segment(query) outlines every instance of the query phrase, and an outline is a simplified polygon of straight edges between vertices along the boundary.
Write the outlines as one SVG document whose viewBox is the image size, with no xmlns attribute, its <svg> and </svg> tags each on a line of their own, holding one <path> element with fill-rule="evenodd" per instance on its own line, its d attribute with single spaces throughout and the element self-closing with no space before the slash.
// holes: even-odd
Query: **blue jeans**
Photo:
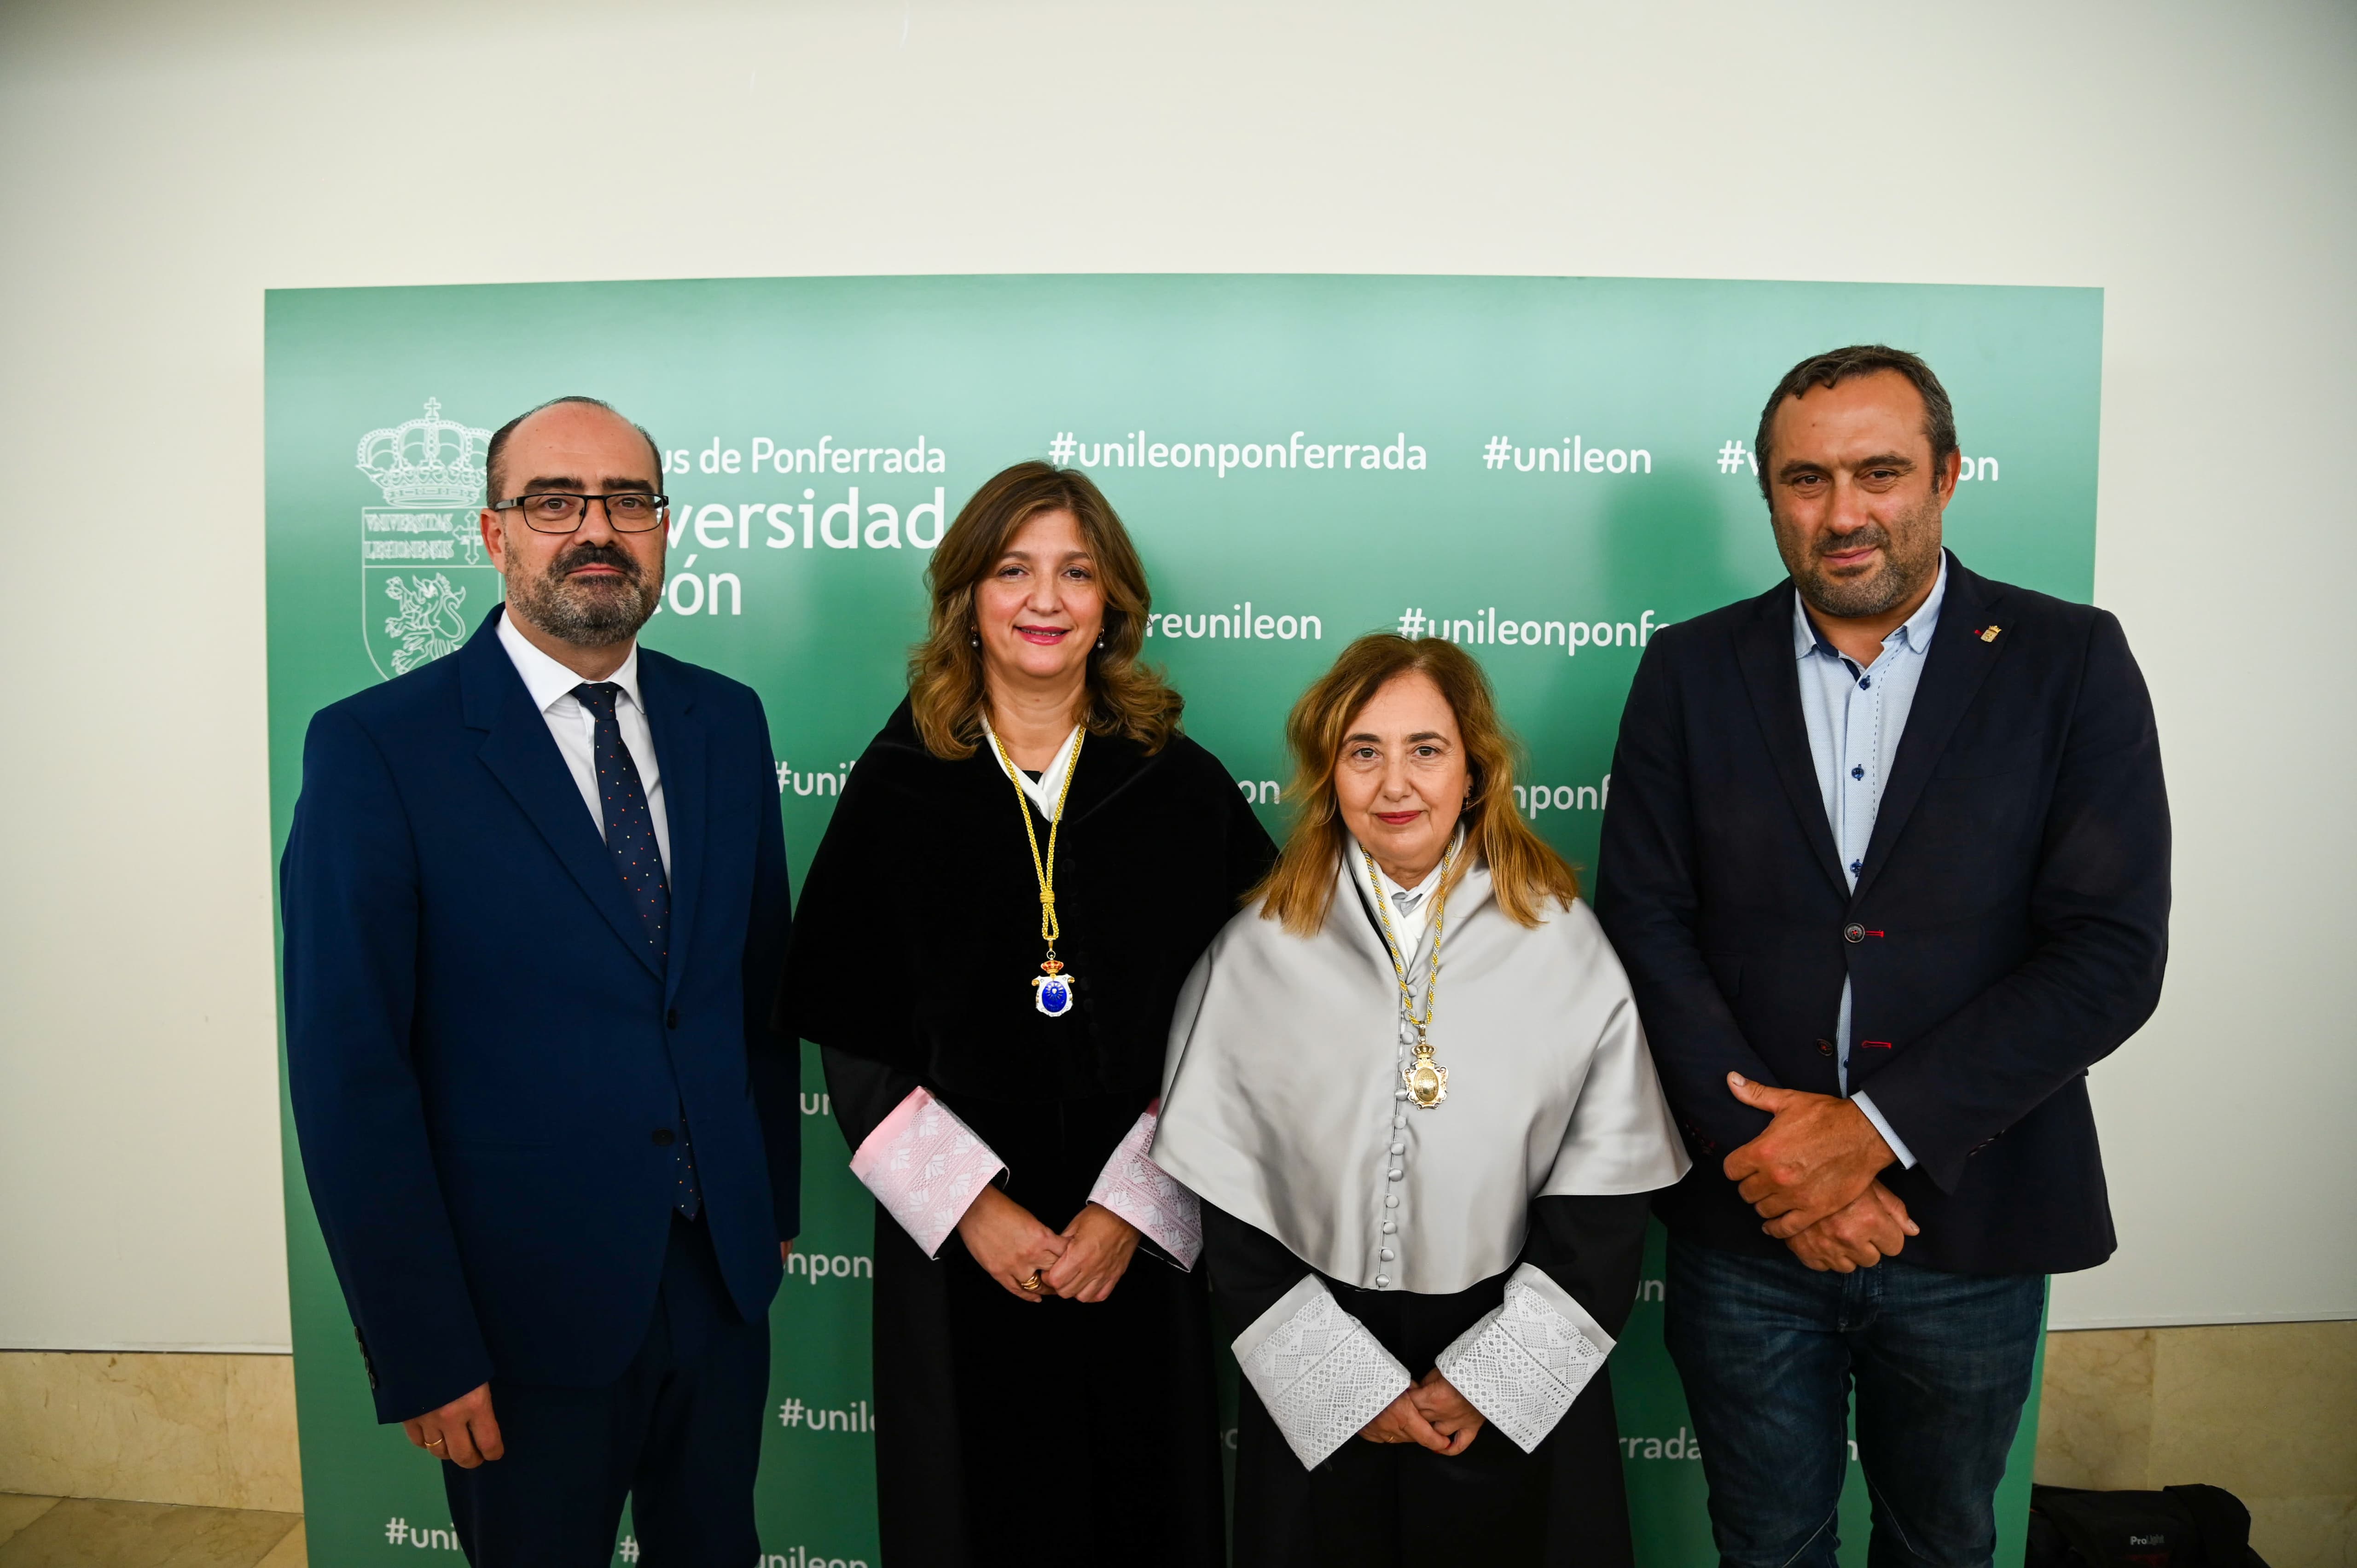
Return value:
<svg viewBox="0 0 2357 1568">
<path fill-rule="evenodd" d="M 2045 1276 L 1945 1274 L 1893 1260 L 1847 1274 L 1813 1272 L 1791 1255 L 1762 1259 L 1671 1239 L 1668 1251 L 1664 1337 L 1684 1385 L 1699 1443 L 1716 1544 L 1725 1568 L 1834 1568 L 1838 1501 L 1846 1471 L 1846 1413 L 1854 1381 L 1857 1450 L 1871 1500 L 1871 1568 L 1987 1568 L 1995 1550 L 1994 1497 L 2029 1387 L 2045 1299 Z"/>
</svg>

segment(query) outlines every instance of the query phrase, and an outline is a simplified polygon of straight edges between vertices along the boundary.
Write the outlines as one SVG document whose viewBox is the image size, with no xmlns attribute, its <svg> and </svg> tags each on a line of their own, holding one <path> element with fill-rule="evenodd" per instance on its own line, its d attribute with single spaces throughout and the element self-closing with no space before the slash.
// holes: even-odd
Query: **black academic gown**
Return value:
<svg viewBox="0 0 2357 1568">
<path fill-rule="evenodd" d="M 1038 1012 L 1029 983 L 1043 960 L 1037 884 L 1013 786 L 986 746 L 963 761 L 940 760 L 922 746 L 905 702 L 854 767 L 803 889 L 780 999 L 780 1025 L 822 1047 L 835 1115 L 855 1149 L 913 1088 L 928 1088 L 1009 1166 L 1002 1187 L 1049 1227 L 1061 1229 L 1084 1204 L 1101 1169 L 1157 1093 L 1174 1000 L 1195 960 L 1274 858 L 1274 848 L 1222 764 L 1183 736 L 1152 755 L 1121 737 L 1087 736 L 1071 779 L 1056 856 L 1060 954 L 1073 983 L 1074 1010 L 1060 1019 Z M 1017 1302 L 974 1263 L 954 1233 L 931 1260 L 880 1207 L 876 1221 L 874 1347 L 878 1498 L 883 1558 L 896 1568 L 956 1568 L 967 1564 L 1219 1564 L 1222 1519 L 1210 1312 L 1203 1282 L 1144 1245 L 1105 1303 Z M 1032 811 L 1043 855 L 1049 825 Z"/>
<path fill-rule="evenodd" d="M 1463 1454 L 1447 1457 L 1413 1444 L 1377 1444 L 1354 1436 L 1312 1471 L 1304 1468 L 1248 1382 L 1242 1386 L 1234 1535 L 1237 1568 L 1419 1568 L 1431 1563 L 1478 1563 L 1489 1568 L 1627 1568 L 1634 1560 L 1608 1362 L 1531 1455 L 1486 1423 Z M 1635 1301 L 1651 1194 L 1538 1197 L 1530 1207 L 1528 1237 L 1520 1259 L 1544 1271 L 1617 1338 Z M 1343 1309 L 1358 1319 L 1415 1379 L 1431 1370 L 1440 1351 L 1501 1303 L 1510 1270 L 1448 1295 L 1361 1290 L 1328 1277 L 1325 1283 Z M 1223 1331 L 1236 1337 L 1314 1270 L 1269 1234 L 1206 1204 L 1204 1258 Z"/>
</svg>

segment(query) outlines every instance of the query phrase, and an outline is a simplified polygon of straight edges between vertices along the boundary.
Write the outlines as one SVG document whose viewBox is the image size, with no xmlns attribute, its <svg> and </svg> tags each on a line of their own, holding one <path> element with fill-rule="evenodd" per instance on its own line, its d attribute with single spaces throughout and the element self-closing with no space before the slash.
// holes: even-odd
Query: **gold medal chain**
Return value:
<svg viewBox="0 0 2357 1568">
<path fill-rule="evenodd" d="M 1407 980 L 1399 944 L 1388 918 L 1386 904 L 1373 858 L 1362 850 L 1387 950 L 1401 993 L 1404 1014 L 1416 1032 L 1419 1055 L 1430 1051 L 1425 1037 L 1435 1013 L 1449 869 L 1453 855 L 1454 845 L 1444 856 L 1441 865 L 1441 886 L 1437 891 L 1432 918 L 1434 939 L 1423 1017 L 1417 1017 L 1412 988 Z"/>
<path fill-rule="evenodd" d="M 1049 960 L 1054 959 L 1054 945 L 1060 933 L 1053 886 L 1056 850 L 1061 817 L 1085 736 L 1084 727 L 1074 738 L 1072 753 L 1058 794 L 1046 860 L 1042 862 L 1033 823 L 1030 798 L 1022 787 L 1019 775 L 994 728 L 989 736 L 1015 790 L 1035 870 L 1042 911 L 1041 937 L 1048 945 Z"/>
</svg>

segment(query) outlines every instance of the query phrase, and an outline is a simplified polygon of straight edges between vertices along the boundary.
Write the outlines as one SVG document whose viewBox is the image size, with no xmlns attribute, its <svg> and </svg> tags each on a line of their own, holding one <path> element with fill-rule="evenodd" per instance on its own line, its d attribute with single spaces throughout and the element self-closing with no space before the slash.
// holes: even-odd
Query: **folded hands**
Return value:
<svg viewBox="0 0 2357 1568">
<path fill-rule="evenodd" d="M 1847 1099 L 1762 1085 L 1729 1073 L 1729 1092 L 1739 1101 L 1771 1115 L 1770 1127 L 1726 1157 L 1722 1171 L 1765 1221 L 1763 1232 L 1784 1242 L 1811 1270 L 1849 1273 L 1899 1253 L 1907 1239 L 1921 1233 L 1902 1201 L 1878 1180 L 1878 1174 L 1897 1158 L 1870 1119 Z"/>
<path fill-rule="evenodd" d="M 975 1262 L 1017 1298 L 1035 1304 L 1049 1294 L 1093 1305 L 1108 1298 L 1128 1267 L 1141 1238 L 1137 1229 L 1093 1201 L 1084 1206 L 1060 1233 L 1050 1230 L 997 1187 L 985 1187 L 958 1223 L 958 1234 Z"/>
<path fill-rule="evenodd" d="M 1486 1420 L 1436 1368 L 1404 1391 L 1358 1434 L 1363 1439 L 1379 1444 L 1415 1443 L 1436 1453 L 1452 1456 L 1465 1452 Z"/>
</svg>

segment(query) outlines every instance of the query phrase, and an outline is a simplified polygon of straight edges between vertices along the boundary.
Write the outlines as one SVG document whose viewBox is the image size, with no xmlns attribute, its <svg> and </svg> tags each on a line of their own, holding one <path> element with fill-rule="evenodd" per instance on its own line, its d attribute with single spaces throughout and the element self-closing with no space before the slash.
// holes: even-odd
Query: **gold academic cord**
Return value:
<svg viewBox="0 0 2357 1568">
<path fill-rule="evenodd" d="M 1032 821 L 1031 801 L 1019 775 L 994 728 L 989 736 L 1016 792 L 1038 881 L 1041 911 L 1041 937 L 1048 946 L 1048 958 L 1055 960 L 1054 945 L 1060 933 L 1053 886 L 1056 847 L 1064 807 L 1086 732 L 1084 727 L 1074 736 L 1071 753 L 1057 799 L 1047 856 L 1043 865 Z"/>
<path fill-rule="evenodd" d="M 1445 934 L 1445 904 L 1455 844 L 1443 856 L 1432 915 L 1433 946 L 1428 967 L 1424 1015 L 1418 1017 L 1398 941 L 1388 918 L 1387 904 L 1373 856 L 1361 850 L 1374 897 L 1379 921 L 1401 994 L 1403 1014 L 1415 1034 L 1414 1059 L 1402 1072 L 1413 1101 L 1421 1109 L 1434 1109 L 1446 1098 L 1447 1072 L 1437 1068 L 1434 1049 L 1426 1036 L 1435 1014 L 1442 941 Z"/>
</svg>

